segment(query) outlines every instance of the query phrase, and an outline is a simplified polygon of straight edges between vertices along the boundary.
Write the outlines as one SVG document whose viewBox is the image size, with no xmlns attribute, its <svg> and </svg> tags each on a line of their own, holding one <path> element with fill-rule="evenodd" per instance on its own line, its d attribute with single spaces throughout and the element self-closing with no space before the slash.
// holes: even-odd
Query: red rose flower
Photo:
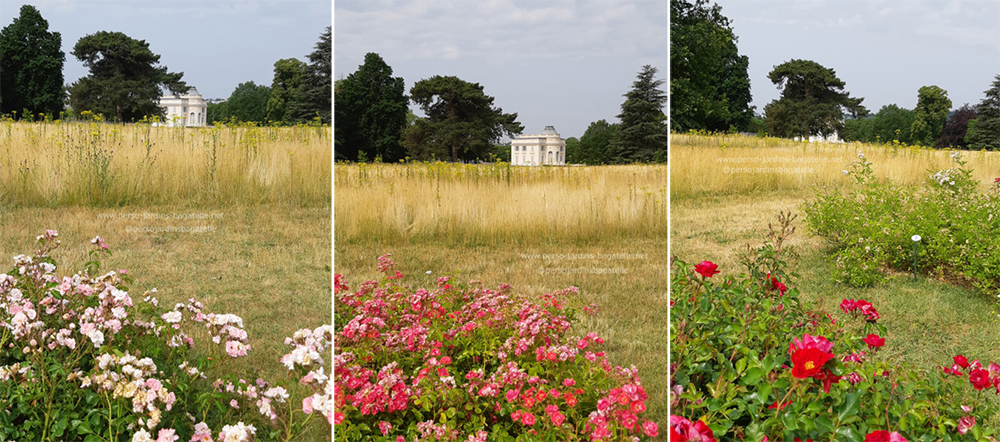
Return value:
<svg viewBox="0 0 1000 442">
<path fill-rule="evenodd" d="M 820 373 L 824 364 L 832 358 L 831 354 L 825 352 L 815 348 L 808 348 L 795 351 L 791 356 L 791 360 L 793 364 L 792 373 L 796 378 L 805 378 L 812 377 Z"/>
<path fill-rule="evenodd" d="M 970 429 L 976 425 L 976 418 L 973 416 L 964 416 L 958 420 L 958 430 L 960 434 L 966 434 Z"/>
<path fill-rule="evenodd" d="M 871 433 L 866 436 L 865 442 L 908 442 L 904 437 L 897 432 L 890 433 L 885 430 L 879 430 Z"/>
<path fill-rule="evenodd" d="M 845 313 L 849 314 L 857 308 L 855 300 L 845 299 L 841 303 L 840 307 Z"/>
<path fill-rule="evenodd" d="M 820 336 L 812 336 L 805 333 L 801 342 L 798 338 L 793 338 L 793 342 L 789 344 L 789 354 L 794 353 L 795 351 L 809 348 L 813 348 L 821 351 L 825 353 L 830 353 L 834 345 L 824 337 Z"/>
<path fill-rule="evenodd" d="M 787 290 L 787 286 L 780 282 L 777 277 L 773 276 L 768 272 L 765 278 L 770 289 L 779 291 L 779 294 L 783 296 Z"/>
<path fill-rule="evenodd" d="M 989 378 L 989 372 L 984 369 L 975 369 L 970 371 L 969 378 L 975 389 L 981 390 L 991 385 L 991 382 Z"/>
<path fill-rule="evenodd" d="M 869 347 L 873 349 L 883 347 L 886 339 L 874 334 L 869 334 L 864 338 L 862 339 Z"/>
<path fill-rule="evenodd" d="M 812 377 L 822 381 L 824 393 L 829 393 L 833 383 L 838 381 L 844 377 L 842 376 L 836 376 L 832 374 L 829 370 L 825 369 Z"/>
<path fill-rule="evenodd" d="M 680 416 L 670 415 L 670 442 L 683 442 L 687 441 L 694 442 L 716 442 L 712 431 L 703 421 L 699 420 L 692 422 Z"/>
<path fill-rule="evenodd" d="M 962 355 L 958 355 L 953 357 L 954 362 L 962 368 L 969 368 L 970 364 L 967 359 L 967 358 Z"/>
<path fill-rule="evenodd" d="M 768 406 L 768 409 L 778 409 L 780 410 L 786 407 L 792 403 L 792 401 L 788 401 L 783 404 L 779 405 L 778 401 L 776 400 L 772 405 Z"/>
<path fill-rule="evenodd" d="M 710 277 L 721 272 L 717 270 L 718 266 L 710 261 L 704 261 L 699 264 L 695 266 L 695 271 L 700 274 L 704 277 Z"/>
</svg>

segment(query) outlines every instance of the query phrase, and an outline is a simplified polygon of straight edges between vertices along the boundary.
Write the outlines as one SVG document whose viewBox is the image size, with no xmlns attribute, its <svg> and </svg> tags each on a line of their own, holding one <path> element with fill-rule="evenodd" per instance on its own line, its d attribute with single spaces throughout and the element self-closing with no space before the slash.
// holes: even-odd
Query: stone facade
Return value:
<svg viewBox="0 0 1000 442">
<path fill-rule="evenodd" d="M 187 93 L 179 95 L 166 95 L 162 96 L 159 102 L 159 107 L 166 109 L 166 118 L 163 125 L 168 127 L 177 126 L 184 126 L 191 127 L 206 126 L 207 112 L 207 104 L 200 93 L 193 86 Z"/>
<path fill-rule="evenodd" d="M 541 165 L 566 165 L 565 150 L 565 142 L 555 130 L 553 126 L 546 126 L 541 134 L 520 135 L 511 142 L 511 164 L 516 165 L 536 166 Z"/>
</svg>

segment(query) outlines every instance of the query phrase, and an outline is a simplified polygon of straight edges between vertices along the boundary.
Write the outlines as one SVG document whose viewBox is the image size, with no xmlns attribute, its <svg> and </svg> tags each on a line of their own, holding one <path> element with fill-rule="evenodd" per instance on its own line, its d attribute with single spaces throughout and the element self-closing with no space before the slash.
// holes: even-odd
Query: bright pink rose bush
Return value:
<svg viewBox="0 0 1000 442">
<path fill-rule="evenodd" d="M 696 267 L 675 259 L 671 289 L 671 440 L 840 441 L 923 441 L 996 440 L 996 431 L 982 425 L 1000 412 L 993 397 L 1000 394 L 1000 364 L 971 362 L 963 356 L 942 357 L 943 366 L 927 368 L 897 367 L 871 361 L 872 354 L 893 345 L 876 306 L 864 300 L 844 300 L 837 314 L 811 312 L 801 305 L 793 274 L 786 274 L 786 259 L 794 259 L 794 252 L 781 244 L 790 231 L 782 230 L 761 248 L 749 250 L 742 259 L 746 272 L 737 277 L 718 275 L 706 279 Z M 786 291 L 774 290 L 774 277 L 787 284 Z"/>
<path fill-rule="evenodd" d="M 534 300 L 515 294 L 507 283 L 492 290 L 475 281 L 460 287 L 447 276 L 438 278 L 436 289 L 406 287 L 388 254 L 380 258 L 378 270 L 385 275 L 380 281 L 366 281 L 352 291 L 340 274 L 335 276 L 334 424 L 336 440 L 411 441 L 512 441 L 523 435 L 530 440 L 625 440 L 658 436 L 658 424 L 644 418 L 647 396 L 635 368 L 612 366 L 601 349 L 605 340 L 593 332 L 580 337 L 568 334 L 578 311 L 571 303 L 578 289 L 572 287 Z"/>
<path fill-rule="evenodd" d="M 59 276 L 50 252 L 59 246 L 58 231 L 48 230 L 37 238 L 40 248 L 34 256 L 18 255 L 10 272 L 0 274 L 0 411 L 0 440 L 149 441 L 215 441 L 287 440 L 300 433 L 308 419 L 333 422 L 333 387 L 323 358 L 332 343 L 331 326 L 300 330 L 285 341 L 291 352 L 280 359 L 288 369 L 290 380 L 272 383 L 260 379 L 250 382 L 225 374 L 226 361 L 244 356 L 253 349 L 240 316 L 208 312 L 202 304 L 192 299 L 167 310 L 159 307 L 155 288 L 135 298 L 127 287 L 132 283 L 125 270 L 100 273 L 100 260 L 94 259 L 78 274 Z M 91 257 L 111 252 L 104 240 L 95 236 Z M 203 356 L 196 357 L 195 347 L 198 340 L 210 340 L 201 352 Z"/>
</svg>

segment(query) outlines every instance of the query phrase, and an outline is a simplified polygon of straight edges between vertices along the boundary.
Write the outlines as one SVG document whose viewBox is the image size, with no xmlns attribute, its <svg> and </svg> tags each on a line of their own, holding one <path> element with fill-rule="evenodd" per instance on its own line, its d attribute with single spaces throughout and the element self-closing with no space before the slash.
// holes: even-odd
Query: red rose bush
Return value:
<svg viewBox="0 0 1000 442">
<path fill-rule="evenodd" d="M 897 367 L 874 361 L 871 355 L 892 346 L 892 337 L 880 322 L 882 314 L 867 300 L 843 299 L 838 313 L 810 311 L 800 300 L 794 273 L 787 271 L 786 260 L 794 259 L 794 251 L 783 245 L 789 218 L 783 216 L 777 233 L 773 229 L 768 242 L 740 257 L 745 270 L 737 277 L 727 275 L 723 269 L 713 267 L 711 279 L 704 274 L 705 263 L 694 266 L 674 260 L 671 289 L 671 404 L 670 437 L 679 441 L 749 440 L 796 441 L 842 440 L 854 442 L 936 440 L 996 440 L 996 430 L 983 425 L 999 413 L 996 400 L 986 400 L 983 395 L 1000 396 L 1000 364 L 973 362 L 958 354 L 943 367 Z"/>
</svg>

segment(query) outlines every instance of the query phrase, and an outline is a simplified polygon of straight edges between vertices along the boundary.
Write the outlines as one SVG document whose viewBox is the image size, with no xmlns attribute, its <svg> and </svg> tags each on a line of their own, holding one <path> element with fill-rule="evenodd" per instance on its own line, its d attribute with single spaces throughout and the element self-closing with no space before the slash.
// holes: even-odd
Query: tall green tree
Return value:
<svg viewBox="0 0 1000 442">
<path fill-rule="evenodd" d="M 667 95 L 659 88 L 666 80 L 654 78 L 658 69 L 646 64 L 640 72 L 630 91 L 625 94 L 626 100 L 621 106 L 621 113 L 617 116 L 621 121 L 619 133 L 611 142 L 611 147 L 614 157 L 612 161 L 616 163 L 649 162 L 656 157 L 662 157 L 667 150 L 668 140 L 666 117 L 663 108 L 667 100 Z"/>
<path fill-rule="evenodd" d="M 228 102 L 220 102 L 218 103 L 207 103 L 206 108 L 206 124 L 211 125 L 217 122 L 223 123 L 229 119 Z"/>
<path fill-rule="evenodd" d="M 970 123 L 966 137 L 970 149 L 981 150 L 1000 150 L 1000 75 L 997 75 L 992 83 L 991 88 L 984 92 L 985 97 L 976 107 L 976 115 L 975 124 Z"/>
<path fill-rule="evenodd" d="M 915 110 L 915 118 L 911 129 L 913 141 L 929 147 L 935 145 L 942 131 L 952 105 L 946 91 L 935 85 L 921 87 L 918 91 L 918 101 Z"/>
<path fill-rule="evenodd" d="M 290 102 L 295 100 L 302 83 L 302 77 L 307 65 L 294 58 L 277 60 L 274 65 L 274 77 L 270 88 L 271 92 L 267 107 L 266 120 L 286 124 L 291 122 L 288 112 L 288 106 Z"/>
<path fill-rule="evenodd" d="M 227 109 L 229 116 L 234 117 L 239 121 L 246 122 L 254 122 L 262 125 L 266 124 L 267 112 L 267 105 L 271 95 L 270 87 L 262 85 L 257 85 L 252 81 L 240 83 L 227 100 Z"/>
<path fill-rule="evenodd" d="M 62 71 L 66 56 L 61 49 L 61 36 L 59 32 L 48 32 L 48 23 L 34 6 L 24 4 L 20 9 L 20 15 L 9 25 L 0 30 L 0 114 L 13 114 L 19 119 L 25 109 L 33 114 L 44 113 L 57 119 L 63 108 L 63 75 Z"/>
<path fill-rule="evenodd" d="M 182 81 L 183 73 L 170 73 L 165 66 L 157 66 L 161 57 L 152 52 L 145 41 L 133 39 L 122 33 L 102 31 L 80 38 L 71 53 L 89 69 L 90 75 L 79 79 L 70 86 L 70 104 L 77 113 L 88 110 L 119 122 L 135 121 L 147 116 L 165 116 L 164 110 L 157 105 L 163 91 L 160 87 L 166 87 L 172 95 L 185 93 L 190 88 Z"/>
<path fill-rule="evenodd" d="M 969 122 L 977 118 L 976 110 L 968 104 L 964 104 L 961 108 L 957 109 L 951 116 L 945 124 L 940 137 L 934 147 L 940 149 L 950 148 L 967 149 L 969 144 L 965 141 Z"/>
<path fill-rule="evenodd" d="M 417 82 L 410 90 L 411 99 L 420 106 L 427 118 L 418 119 L 415 124 L 404 131 L 404 146 L 411 157 L 422 160 L 450 158 L 454 162 L 461 160 L 477 160 L 486 158 L 491 145 L 505 135 L 512 137 L 523 132 L 523 126 L 516 121 L 517 113 L 505 114 L 500 107 L 493 107 L 494 98 L 485 94 L 483 87 L 476 83 L 469 83 L 452 76 L 436 76 Z"/>
<path fill-rule="evenodd" d="M 909 144 L 913 144 L 912 127 L 916 117 L 916 113 L 912 110 L 901 108 L 894 104 L 890 104 L 882 107 L 873 119 L 873 131 L 872 138 L 863 141 L 877 143 L 891 143 L 897 140 L 902 143 Z"/>
<path fill-rule="evenodd" d="M 843 115 L 845 110 L 855 118 L 866 115 L 868 111 L 861 104 L 864 98 L 852 98 L 844 89 L 846 84 L 837 77 L 834 70 L 823 66 L 813 61 L 793 59 L 775 67 L 767 76 L 782 92 L 780 98 L 769 103 L 764 110 L 769 133 L 774 136 L 785 137 L 820 135 L 826 136 L 844 131 Z"/>
<path fill-rule="evenodd" d="M 368 53 L 365 57 L 365 62 L 353 73 L 339 83 L 339 89 L 335 97 L 335 157 L 357 162 L 359 153 L 364 151 L 364 157 L 370 159 L 380 158 L 384 161 L 395 162 L 404 158 L 406 154 L 401 142 L 403 129 L 408 125 L 408 100 L 405 94 L 405 85 L 402 77 L 392 77 L 392 69 L 377 53 Z"/>
<path fill-rule="evenodd" d="M 579 150 L 580 150 L 578 162 L 589 165 L 596 165 L 609 164 L 613 163 L 614 156 L 611 147 L 614 140 L 619 136 L 620 125 L 616 123 L 609 123 L 603 119 L 596 122 L 592 122 L 581 137 Z"/>
<path fill-rule="evenodd" d="M 332 117 L 331 105 L 332 67 L 332 44 L 331 27 L 327 27 L 317 43 L 313 52 L 308 56 L 309 64 L 305 69 L 304 75 L 295 100 L 289 103 L 288 110 L 290 117 L 296 121 L 307 122 L 318 116 L 323 124 L 330 124 Z"/>
<path fill-rule="evenodd" d="M 697 0 L 693 3 L 686 0 L 671 0 L 670 46 L 670 102 L 671 108 L 670 129 L 676 131 L 686 131 L 690 129 L 703 129 L 713 131 L 724 131 L 732 127 L 746 131 L 753 116 L 753 110 L 748 73 L 748 58 L 738 54 L 737 38 L 732 29 L 729 19 L 722 14 L 722 8 L 716 4 L 709 6 L 707 0 Z"/>
<path fill-rule="evenodd" d="M 855 119 L 847 119 L 844 123 L 844 132 L 840 134 L 842 139 L 845 141 L 856 141 L 868 143 L 874 138 L 874 118 L 857 118 Z"/>
<path fill-rule="evenodd" d="M 566 164 L 584 164 L 582 159 L 579 139 L 575 137 L 570 137 L 565 140 Z M 509 154 L 507 158 L 510 158 Z"/>
</svg>

